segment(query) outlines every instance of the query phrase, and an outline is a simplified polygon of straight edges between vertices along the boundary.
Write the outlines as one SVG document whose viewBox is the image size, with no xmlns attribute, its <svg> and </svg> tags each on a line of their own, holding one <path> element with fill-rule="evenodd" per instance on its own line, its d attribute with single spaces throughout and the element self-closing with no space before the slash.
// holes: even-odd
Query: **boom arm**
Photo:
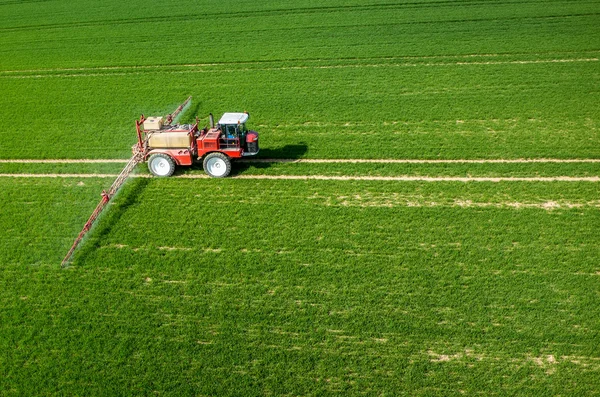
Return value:
<svg viewBox="0 0 600 397">
<path fill-rule="evenodd" d="M 143 152 L 137 152 L 132 157 L 108 190 L 101 193 L 102 198 L 74 242 L 71 248 L 61 263 L 62 268 L 67 265 L 80 242 L 91 228 L 98 217 L 110 200 L 124 183 L 137 164 L 144 160 Z"/>
<path fill-rule="evenodd" d="M 184 102 L 184 103 L 179 106 L 174 112 L 165 116 L 166 123 L 164 124 L 169 125 L 170 125 L 190 102 L 193 96 L 189 96 Z"/>
<path fill-rule="evenodd" d="M 102 198 L 91 215 L 61 263 L 61 267 L 65 267 L 69 262 L 76 249 L 87 233 L 92 227 L 97 218 L 127 179 L 136 166 L 145 159 L 146 153 L 145 142 L 142 136 L 142 131 L 141 127 L 145 119 L 142 114 L 140 120 L 136 120 L 136 127 L 138 140 L 138 144 L 133 146 L 133 155 L 108 190 L 101 193 Z M 174 120 L 190 102 L 192 97 L 190 97 L 172 113 L 166 116 L 167 124 L 171 124 Z"/>
</svg>

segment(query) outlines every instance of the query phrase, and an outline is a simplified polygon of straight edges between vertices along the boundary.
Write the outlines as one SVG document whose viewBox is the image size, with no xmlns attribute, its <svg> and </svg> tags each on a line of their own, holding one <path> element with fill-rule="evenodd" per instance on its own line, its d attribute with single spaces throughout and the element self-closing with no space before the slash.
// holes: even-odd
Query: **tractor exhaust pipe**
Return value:
<svg viewBox="0 0 600 397">
<path fill-rule="evenodd" d="M 211 113 L 209 113 L 209 117 L 210 127 L 213 128 L 215 127 L 213 114 Z"/>
</svg>

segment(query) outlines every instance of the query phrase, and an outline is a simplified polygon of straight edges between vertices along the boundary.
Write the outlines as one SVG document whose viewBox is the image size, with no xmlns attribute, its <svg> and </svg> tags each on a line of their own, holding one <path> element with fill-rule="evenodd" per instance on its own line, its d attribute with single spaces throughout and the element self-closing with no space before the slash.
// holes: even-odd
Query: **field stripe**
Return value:
<svg viewBox="0 0 600 397">
<path fill-rule="evenodd" d="M 312 65 L 269 67 L 249 68 L 217 69 L 163 70 L 174 67 L 170 66 L 150 65 L 143 68 L 147 70 L 162 69 L 163 73 L 177 74 L 198 73 L 248 72 L 253 71 L 269 71 L 333 69 L 364 68 L 385 68 L 410 67 L 463 66 L 509 65 L 553 64 L 551 63 L 598 62 L 600 58 L 578 58 L 576 59 L 523 60 L 502 61 L 448 62 L 412 63 L 389 63 L 367 64 L 323 65 Z M 112 72 L 107 68 L 108 73 L 72 73 L 21 75 L 9 75 L 5 73 L 19 73 L 16 71 L 0 71 L 0 78 L 20 79 L 43 78 L 93 77 L 112 76 L 123 76 L 140 75 L 147 72 L 130 71 L 126 72 L 115 68 L 119 72 Z M 196 67 L 200 68 L 204 66 L 185 65 L 185 67 Z"/>
<path fill-rule="evenodd" d="M 434 164 L 438 163 L 443 164 L 491 164 L 534 163 L 600 163 L 600 159 L 577 159 L 537 158 L 527 159 L 523 158 L 517 159 L 296 159 L 274 158 L 257 158 L 253 159 L 240 159 L 239 162 L 244 163 L 382 163 L 405 164 Z M 0 164 L 74 164 L 97 163 L 127 163 L 129 159 L 0 159 Z"/>
<path fill-rule="evenodd" d="M 572 177 L 566 176 L 544 177 L 439 177 L 417 176 L 336 176 L 314 175 L 239 175 L 230 177 L 234 179 L 273 180 L 319 180 L 342 181 L 391 181 L 408 182 L 412 181 L 435 182 L 531 182 L 600 182 L 600 177 L 596 176 L 590 177 Z M 0 177 L 15 178 L 116 178 L 118 174 L 14 174 L 2 173 Z M 204 174 L 185 174 L 173 176 L 170 178 L 193 179 L 208 179 L 209 177 Z M 136 178 L 151 178 L 154 176 L 147 174 L 140 174 L 130 176 Z"/>
<path fill-rule="evenodd" d="M 350 5 L 326 7 L 303 7 L 283 9 L 276 8 L 268 10 L 230 11 L 226 13 L 226 18 L 256 18 L 283 15 L 309 15 L 317 13 L 329 14 L 341 12 L 376 12 L 380 10 L 427 9 L 431 7 L 446 7 L 451 10 L 456 8 L 456 1 L 411 2 L 394 4 L 382 4 Z M 165 22 L 165 18 L 156 16 L 143 16 L 126 18 L 37 24 L 2 27 L 0 31 L 10 32 L 84 28 L 100 26 L 141 25 Z M 405 26 L 418 25 L 479 23 L 503 21 L 530 20 L 550 20 L 598 16 L 595 12 L 584 13 L 537 15 L 462 18 L 456 19 L 439 19 L 416 21 L 401 21 L 388 23 L 389 26 Z M 206 12 L 181 15 L 170 15 L 167 21 L 171 23 L 192 23 L 199 20 L 217 20 L 224 17 L 223 13 Z M 265 32 L 302 30 L 320 28 L 321 26 L 308 25 L 301 27 L 282 27 L 266 29 L 245 29 L 234 31 L 234 34 L 246 34 L 252 32 Z M 349 28 L 371 28 L 381 26 L 374 23 L 356 23 L 352 24 L 339 24 L 331 26 L 338 29 Z M 543 3 L 543 1 L 521 1 L 517 2 L 501 2 L 497 4 L 529 4 Z M 481 1 L 462 1 L 461 6 L 482 5 Z M 36 2 L 45 0 L 29 0 L 28 2 Z"/>
<path fill-rule="evenodd" d="M 426 60 L 452 58 L 459 58 L 466 59 L 507 57 L 513 55 L 537 55 L 535 54 L 466 54 L 460 55 L 419 56 L 405 57 L 390 57 L 366 58 L 362 60 L 404 60 L 413 62 L 400 62 L 392 63 L 388 62 L 370 63 L 353 63 L 337 65 L 305 65 L 273 67 L 267 67 L 261 69 L 269 70 L 273 69 L 318 68 L 355 67 L 368 66 L 414 66 L 423 65 L 427 66 L 440 65 L 465 65 L 512 64 L 590 62 L 598 61 L 599 57 L 573 58 L 532 59 L 526 60 L 508 60 L 437 62 L 414 62 L 416 60 Z M 0 70 L 0 73 L 7 74 L 32 73 L 75 72 L 81 72 L 143 70 L 183 68 L 221 67 L 226 66 L 235 70 L 243 70 L 250 69 L 245 65 L 265 65 L 266 63 L 289 62 L 287 59 L 278 61 L 256 62 L 251 61 L 235 63 L 228 62 L 218 63 L 192 63 L 178 64 L 144 65 L 106 66 L 34 69 L 12 70 Z M 307 62 L 332 62 L 336 59 L 308 59 Z M 246 66 L 240 69 L 234 66 Z"/>
<path fill-rule="evenodd" d="M 406 164 L 417 164 L 440 163 L 458 164 L 467 163 L 487 164 L 500 163 L 600 163 L 600 159 L 561 159 L 541 158 L 539 159 L 243 159 L 239 162 L 250 163 L 383 163 Z"/>
<path fill-rule="evenodd" d="M 86 174 L 76 174 L 70 173 L 60 174 L 56 173 L 42 174 L 33 174 L 6 173 L 1 173 L 0 177 L 11 178 L 116 178 L 119 174 L 96 174 L 92 173 Z M 151 175 L 131 175 L 131 177 L 151 177 Z"/>
<path fill-rule="evenodd" d="M 568 177 L 564 176 L 552 177 L 438 177 L 416 176 L 335 176 L 313 175 L 242 175 L 233 177 L 234 179 L 263 179 L 286 180 L 322 180 L 345 181 L 413 181 L 438 182 L 443 182 L 447 181 L 454 182 L 495 182 L 510 181 L 533 182 L 552 182 L 556 181 L 573 182 L 600 182 L 600 177 Z M 180 177 L 195 177 L 195 175 L 183 175 Z"/>
</svg>

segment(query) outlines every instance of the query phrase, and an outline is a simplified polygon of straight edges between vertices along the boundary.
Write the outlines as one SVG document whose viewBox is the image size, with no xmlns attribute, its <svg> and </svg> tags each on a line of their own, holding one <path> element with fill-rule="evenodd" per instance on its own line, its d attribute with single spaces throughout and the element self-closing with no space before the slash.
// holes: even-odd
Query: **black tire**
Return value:
<svg viewBox="0 0 600 397">
<path fill-rule="evenodd" d="M 214 152 L 206 155 L 203 161 L 203 167 L 205 171 L 210 177 L 217 178 L 223 178 L 229 175 L 231 171 L 231 161 L 229 157 L 222 153 L 218 152 Z"/>
<path fill-rule="evenodd" d="M 174 173 L 176 165 L 173 159 L 169 155 L 161 153 L 157 153 L 150 156 L 148 162 L 148 168 L 150 172 L 154 175 L 158 177 L 170 177 Z"/>
</svg>

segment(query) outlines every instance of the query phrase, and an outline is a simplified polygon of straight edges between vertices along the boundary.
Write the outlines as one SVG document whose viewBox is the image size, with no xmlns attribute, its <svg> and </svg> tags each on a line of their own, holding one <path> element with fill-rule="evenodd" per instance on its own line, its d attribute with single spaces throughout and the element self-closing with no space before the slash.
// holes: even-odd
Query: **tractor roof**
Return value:
<svg viewBox="0 0 600 397">
<path fill-rule="evenodd" d="M 247 113 L 224 113 L 220 120 L 219 119 L 219 124 L 224 124 L 228 125 L 233 124 L 240 124 L 244 123 L 248 120 L 249 116 Z"/>
</svg>

